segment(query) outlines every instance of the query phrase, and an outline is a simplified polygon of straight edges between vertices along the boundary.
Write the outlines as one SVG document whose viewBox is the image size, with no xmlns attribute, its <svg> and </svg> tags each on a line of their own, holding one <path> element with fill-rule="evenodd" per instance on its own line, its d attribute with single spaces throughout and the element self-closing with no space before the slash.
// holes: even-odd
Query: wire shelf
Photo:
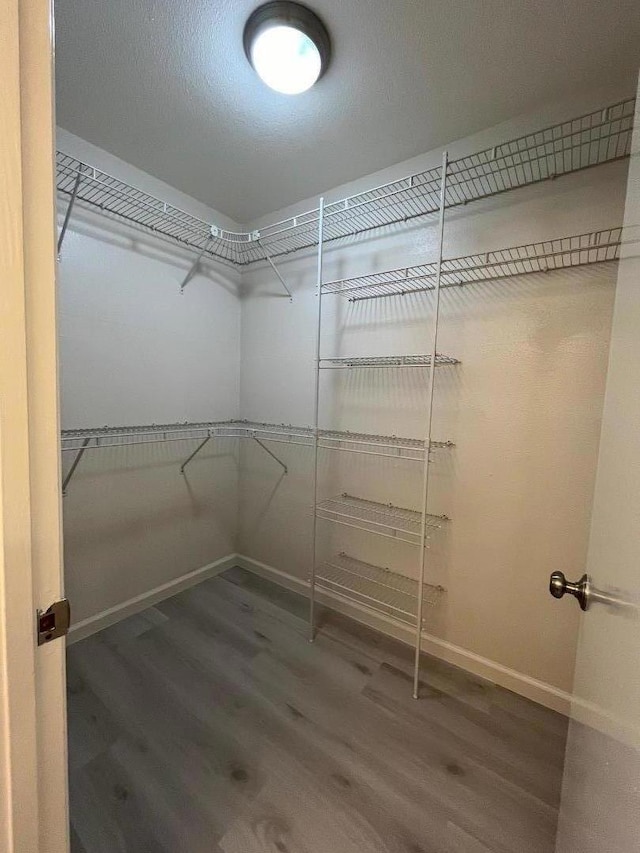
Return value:
<svg viewBox="0 0 640 853">
<path fill-rule="evenodd" d="M 160 424 L 63 430 L 61 434 L 61 448 L 64 452 L 81 450 L 86 439 L 90 442 L 86 449 L 90 449 L 160 443 L 171 441 L 202 440 L 207 437 L 249 439 L 258 438 L 265 441 L 308 447 L 314 447 L 314 432 L 312 428 L 289 425 L 239 420 L 190 423 Z M 378 456 L 390 456 L 395 459 L 399 458 L 424 459 L 425 441 L 418 439 L 337 431 L 320 430 L 318 435 L 320 447 Z M 453 447 L 454 443 L 447 441 L 431 442 L 431 449 L 444 449 Z"/>
<path fill-rule="evenodd" d="M 236 264 L 242 247 L 254 241 L 252 235 L 227 231 L 203 220 L 85 163 L 59 150 L 56 155 L 57 192 L 71 197 L 75 193 L 75 200 L 115 218 L 140 227 L 160 236 L 200 251 L 205 249 L 205 254 Z"/>
<path fill-rule="evenodd" d="M 635 100 L 628 99 L 571 120 L 553 125 L 499 145 L 450 162 L 446 190 L 446 207 L 452 207 L 581 170 L 628 157 L 630 152 Z M 63 152 L 57 152 L 57 188 L 62 195 L 71 197 L 79 174 L 76 198 L 80 203 L 216 258 L 241 266 L 265 259 L 266 253 L 276 258 L 317 244 L 319 211 L 315 209 L 264 227 L 254 232 L 238 233 L 221 229 L 81 161 Z M 386 226 L 410 221 L 438 211 L 441 170 L 438 166 L 324 206 L 324 229 L 326 242 L 355 236 Z"/>
<path fill-rule="evenodd" d="M 320 360 L 320 369 L 387 368 L 414 368 L 431 367 L 432 355 L 405 355 L 403 356 L 357 357 L 324 358 Z M 459 360 L 451 356 L 436 354 L 435 367 L 460 364 Z"/>
<path fill-rule="evenodd" d="M 398 437 L 334 431 L 319 431 L 319 445 L 320 449 L 367 455 L 382 456 L 397 460 L 398 459 L 411 461 L 424 462 L 426 446 L 425 440 Z M 452 441 L 431 441 L 430 450 L 449 449 L 455 446 Z"/>
<path fill-rule="evenodd" d="M 319 588 L 382 614 L 396 619 L 412 626 L 416 626 L 418 581 L 407 577 L 391 570 L 358 560 L 344 553 L 340 553 L 333 559 L 319 565 L 316 571 L 316 583 Z M 424 583 L 423 588 L 423 603 L 427 606 L 435 606 L 445 592 L 444 587 Z"/>
<path fill-rule="evenodd" d="M 229 421 L 215 422 L 160 424 L 113 427 L 108 426 L 95 428 L 61 430 L 61 451 L 72 451 L 82 449 L 84 441 L 93 442 L 91 449 L 179 441 L 204 439 L 215 429 L 221 430 L 232 427 L 233 422 Z"/>
<path fill-rule="evenodd" d="M 441 271 L 441 287 L 460 287 L 471 283 L 495 280 L 532 273 L 546 272 L 619 260 L 622 232 L 622 227 L 613 228 L 476 254 L 443 261 Z M 323 293 L 340 295 L 353 302 L 363 300 L 416 293 L 434 290 L 438 264 L 433 263 L 395 269 L 347 279 L 336 280 L 323 285 Z"/>
<path fill-rule="evenodd" d="M 317 504 L 316 513 L 318 517 L 335 523 L 369 532 L 395 540 L 420 545 L 421 535 L 422 514 L 414 510 L 398 507 L 392 504 L 385 504 L 353 496 L 343 492 L 341 496 L 328 499 Z M 445 522 L 449 520 L 446 516 L 437 516 L 426 514 L 426 526 L 429 531 L 440 529 Z"/>
<path fill-rule="evenodd" d="M 449 162 L 445 206 L 449 208 L 584 169 L 628 157 L 630 153 L 635 103 L 633 97 L 568 121 L 556 124 L 493 147 Z M 382 227 L 411 221 L 438 211 L 441 169 L 436 167 L 324 206 L 324 233 L 326 242 L 359 235 Z M 275 257 L 315 245 L 317 235 L 318 210 L 261 230 L 262 243 Z"/>
</svg>

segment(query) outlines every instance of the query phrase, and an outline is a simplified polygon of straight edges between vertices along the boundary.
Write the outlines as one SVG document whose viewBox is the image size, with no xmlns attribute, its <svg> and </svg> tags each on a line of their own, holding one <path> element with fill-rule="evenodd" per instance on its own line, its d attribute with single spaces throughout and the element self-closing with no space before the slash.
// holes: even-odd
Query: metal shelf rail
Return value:
<svg viewBox="0 0 640 853">
<path fill-rule="evenodd" d="M 233 232 L 204 221 L 60 150 L 56 159 L 58 192 L 69 201 L 59 242 L 60 250 L 73 205 L 79 203 L 220 260 L 239 266 L 283 256 L 302 249 L 316 246 L 320 216 L 319 207 L 250 232 Z M 453 207 L 581 170 L 628 157 L 630 152 L 635 100 L 631 98 L 564 122 L 558 123 L 482 151 L 449 162 L 445 207 Z M 410 221 L 439 211 L 441 168 L 435 167 L 325 205 L 323 212 L 324 243 L 369 232 L 378 228 Z"/>
<path fill-rule="evenodd" d="M 442 261 L 441 288 L 462 287 L 473 283 L 491 281 L 534 273 L 542 273 L 619 260 L 622 230 L 618 227 L 508 248 L 500 249 Z M 323 285 L 323 293 L 340 295 L 351 302 L 433 291 L 436 272 L 436 263 L 427 263 L 328 282 Z"/>
<path fill-rule="evenodd" d="M 396 572 L 354 558 L 344 553 L 340 553 L 332 559 L 318 566 L 316 581 L 318 588 L 345 601 L 362 605 L 385 616 L 398 620 L 412 627 L 417 625 L 417 588 L 415 579 L 409 578 Z M 445 592 L 445 587 L 425 584 L 423 601 L 427 605 L 434 606 Z"/>
</svg>

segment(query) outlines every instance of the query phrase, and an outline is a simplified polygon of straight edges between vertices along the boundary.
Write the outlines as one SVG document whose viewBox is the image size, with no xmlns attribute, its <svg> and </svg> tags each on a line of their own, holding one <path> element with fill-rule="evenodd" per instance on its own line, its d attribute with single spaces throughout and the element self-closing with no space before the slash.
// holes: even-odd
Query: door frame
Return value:
<svg viewBox="0 0 640 853">
<path fill-rule="evenodd" d="M 0 6 L 0 73 L 4 94 L 0 102 L 0 380 L 0 852 L 5 853 L 64 853 L 69 845 L 64 639 L 37 648 L 34 611 L 46 608 L 63 594 L 55 278 L 56 246 L 53 55 L 53 10 L 50 0 L 5 0 Z"/>
</svg>

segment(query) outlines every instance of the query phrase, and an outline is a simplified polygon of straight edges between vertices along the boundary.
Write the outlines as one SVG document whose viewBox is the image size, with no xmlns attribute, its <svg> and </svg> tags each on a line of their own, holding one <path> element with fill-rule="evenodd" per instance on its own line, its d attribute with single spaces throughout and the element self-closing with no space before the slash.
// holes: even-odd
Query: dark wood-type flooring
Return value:
<svg viewBox="0 0 640 853">
<path fill-rule="evenodd" d="M 315 645 L 307 643 L 306 600 L 236 568 L 70 647 L 68 655 L 70 784 L 73 853 L 425 853 L 549 853 L 553 852 L 566 732 L 565 718 L 433 658 L 425 658 L 421 701 L 411 699 L 411 650 L 336 614 L 326 613 Z"/>
</svg>

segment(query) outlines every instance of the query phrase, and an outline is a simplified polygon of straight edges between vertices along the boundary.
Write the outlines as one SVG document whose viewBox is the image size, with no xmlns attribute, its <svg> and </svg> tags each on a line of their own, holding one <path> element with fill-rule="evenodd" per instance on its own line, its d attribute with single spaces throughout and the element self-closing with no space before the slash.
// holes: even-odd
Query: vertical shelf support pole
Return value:
<svg viewBox="0 0 640 853">
<path fill-rule="evenodd" d="M 318 229 L 317 278 L 317 321 L 316 344 L 314 418 L 313 426 L 314 442 L 314 462 L 312 482 L 313 488 L 312 556 L 310 579 L 309 632 L 309 641 L 313 642 L 315 638 L 315 595 L 317 523 L 318 487 L 319 431 L 320 374 L 321 336 L 322 308 L 323 262 L 324 216 L 324 198 L 321 198 L 319 206 Z"/>
<path fill-rule="evenodd" d="M 61 250 L 68 225 L 82 177 L 82 166 L 78 170 L 70 198 L 65 215 L 57 243 L 57 251 L 58 259 L 60 258 Z"/>
<path fill-rule="evenodd" d="M 428 501 L 433 405 L 440 306 L 441 278 L 445 216 L 447 170 L 448 166 L 448 153 L 444 150 L 442 159 L 441 174 L 438 249 L 434 295 L 434 312 L 431 351 L 431 363 L 427 401 L 425 450 L 422 501 L 422 515 L 420 541 L 418 593 L 413 688 L 413 699 L 419 699 L 419 678 L 424 600 L 424 589 L 426 562 L 426 541 L 427 529 L 426 524 Z"/>
</svg>

